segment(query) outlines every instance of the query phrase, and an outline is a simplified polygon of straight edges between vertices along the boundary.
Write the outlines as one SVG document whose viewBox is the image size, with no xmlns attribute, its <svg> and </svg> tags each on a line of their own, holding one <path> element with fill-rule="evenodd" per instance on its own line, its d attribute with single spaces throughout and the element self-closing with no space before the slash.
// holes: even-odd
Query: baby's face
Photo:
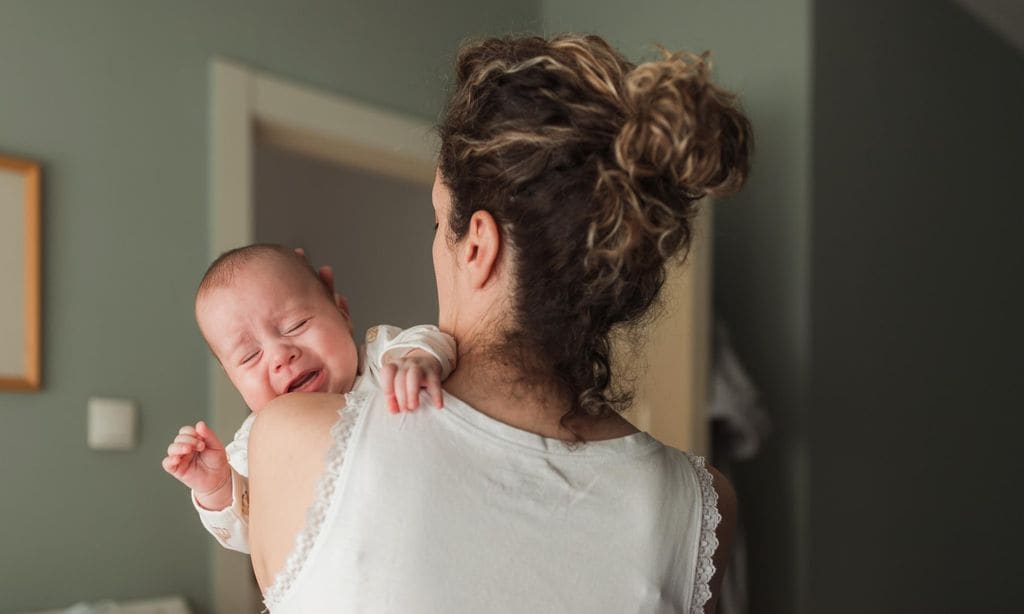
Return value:
<svg viewBox="0 0 1024 614">
<path fill-rule="evenodd" d="M 351 390 L 358 369 L 358 356 L 348 316 L 337 308 L 315 281 L 296 277 L 295 272 L 275 263 L 250 263 L 237 273 L 229 286 L 206 290 L 196 302 L 196 315 L 201 331 L 232 382 L 253 412 L 259 412 L 270 400 L 292 391 L 344 393 Z"/>
</svg>

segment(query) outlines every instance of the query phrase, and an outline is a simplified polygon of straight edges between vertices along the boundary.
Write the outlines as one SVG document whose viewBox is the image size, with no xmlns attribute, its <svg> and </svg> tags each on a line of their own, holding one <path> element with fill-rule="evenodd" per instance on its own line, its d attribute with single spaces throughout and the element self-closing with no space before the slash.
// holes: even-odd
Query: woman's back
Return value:
<svg viewBox="0 0 1024 614">
<path fill-rule="evenodd" d="M 662 445 L 644 433 L 568 448 L 566 443 L 505 426 L 446 394 L 446 410 L 390 416 L 379 391 L 369 386 L 352 395 L 332 433 L 334 439 L 319 493 L 298 546 L 266 596 L 273 612 L 343 611 L 348 612 L 702 612 L 711 576 L 718 515 L 711 478 L 701 461 Z"/>
<path fill-rule="evenodd" d="M 664 53 L 660 59 L 635 65 L 598 37 L 568 34 L 552 38 L 508 37 L 471 42 L 458 51 L 453 92 L 441 121 L 439 165 L 431 200 L 436 220 L 432 256 L 438 292 L 438 327 L 457 339 L 458 367 L 445 386 L 506 425 L 451 400 L 448 411 L 395 418 L 387 414 L 377 391 L 345 416 L 329 438 L 340 399 L 280 398 L 261 412 L 250 440 L 251 539 L 257 576 L 264 582 L 284 566 L 283 581 L 267 595 L 283 611 L 464 612 L 702 612 L 713 553 L 722 569 L 734 520 L 733 498 L 727 480 L 714 480 L 722 501 L 721 546 L 716 551 L 714 491 L 704 467 L 640 434 L 610 439 L 576 431 L 584 423 L 614 432 L 630 399 L 613 385 L 612 335 L 644 320 L 663 286 L 668 259 L 686 255 L 693 232 L 690 221 L 701 198 L 726 196 L 740 187 L 748 171 L 750 125 L 731 94 L 713 84 L 705 56 Z M 323 467 L 321 458 L 338 441 L 348 444 L 345 456 L 335 449 L 321 503 L 315 503 L 291 564 L 283 565 Z M 538 436 L 566 430 L 591 442 L 576 451 Z"/>
</svg>

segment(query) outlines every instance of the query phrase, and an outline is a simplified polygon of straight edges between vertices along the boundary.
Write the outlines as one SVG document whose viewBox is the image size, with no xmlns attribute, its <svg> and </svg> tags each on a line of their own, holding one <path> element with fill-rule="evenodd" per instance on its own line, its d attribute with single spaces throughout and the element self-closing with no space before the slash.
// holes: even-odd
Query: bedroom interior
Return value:
<svg viewBox="0 0 1024 614">
<path fill-rule="evenodd" d="M 206 264 L 224 248 L 256 239 L 291 241 L 318 233 L 288 228 L 290 214 L 318 215 L 297 205 L 328 206 L 351 186 L 358 203 L 369 203 L 376 180 L 391 183 L 362 226 L 408 211 L 401 242 L 417 253 L 417 188 L 428 203 L 432 128 L 444 103 L 454 49 L 467 38 L 511 32 L 597 31 L 636 59 L 653 56 L 653 45 L 711 53 L 716 76 L 739 95 L 755 126 L 756 148 L 752 179 L 740 195 L 714 204 L 704 222 L 705 250 L 687 264 L 697 286 L 679 287 L 649 351 L 670 351 L 666 372 L 645 369 L 658 411 L 633 418 L 672 443 L 711 454 L 715 321 L 728 324 L 732 346 L 772 427 L 757 431 L 756 454 L 730 463 L 745 534 L 743 576 L 727 613 L 1010 611 L 1024 596 L 1012 573 L 1024 536 L 1016 527 L 1016 435 L 1024 426 L 1016 385 L 1017 348 L 1024 342 L 1022 257 L 1016 241 L 1024 226 L 1016 180 L 1024 161 L 1024 15 L 1012 3 L 984 0 L 710 2 L 650 0 L 642 12 L 624 2 L 448 0 L 433 3 L 285 2 L 45 2 L 8 0 L 0 8 L 0 217 L 8 237 L 0 259 L 5 288 L 0 325 L 0 613 L 169 614 L 260 611 L 246 557 L 220 549 L 197 523 L 185 489 L 159 468 L 168 437 L 190 420 L 237 425 L 245 409 L 222 379 L 193 323 L 192 298 Z M 348 122 L 365 129 L 366 117 L 391 118 L 423 140 L 373 168 L 344 141 L 287 129 L 289 118 L 314 117 L 317 96 L 377 113 Z M 290 103 L 256 103 L 258 83 L 282 83 L 313 96 Z M 414 312 L 386 314 L 399 320 L 435 317 L 432 280 Z M 391 290 L 367 276 L 352 280 L 367 302 Z M 218 67 L 241 70 L 242 87 L 218 89 Z M 324 245 L 311 248 L 312 257 L 351 258 Z M 421 283 L 430 260 L 409 268 Z M 33 184 L 40 223 L 30 219 Z M 393 253 L 385 269 L 412 257 Z"/>
</svg>

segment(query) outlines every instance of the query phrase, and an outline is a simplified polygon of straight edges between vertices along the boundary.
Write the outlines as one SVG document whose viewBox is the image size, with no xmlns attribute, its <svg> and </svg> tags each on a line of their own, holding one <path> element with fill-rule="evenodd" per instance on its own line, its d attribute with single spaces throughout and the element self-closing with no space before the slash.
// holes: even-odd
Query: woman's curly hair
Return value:
<svg viewBox="0 0 1024 614">
<path fill-rule="evenodd" d="M 560 389 L 571 406 L 562 423 L 586 416 L 602 416 L 628 408 L 632 394 L 613 391 L 609 335 L 616 325 L 638 322 L 649 310 L 664 283 L 666 260 L 689 251 L 695 202 L 707 195 L 726 195 L 739 189 L 747 174 L 752 131 L 733 95 L 711 83 L 707 57 L 663 51 L 659 60 L 634 65 L 598 36 L 567 35 L 547 39 L 539 37 L 497 37 L 464 45 L 457 56 L 455 88 L 440 125 L 442 178 L 452 195 L 449 242 L 464 238 L 472 214 L 481 209 L 493 215 L 512 250 L 514 278 L 513 314 L 500 349 L 515 356 L 521 372 Z"/>
</svg>

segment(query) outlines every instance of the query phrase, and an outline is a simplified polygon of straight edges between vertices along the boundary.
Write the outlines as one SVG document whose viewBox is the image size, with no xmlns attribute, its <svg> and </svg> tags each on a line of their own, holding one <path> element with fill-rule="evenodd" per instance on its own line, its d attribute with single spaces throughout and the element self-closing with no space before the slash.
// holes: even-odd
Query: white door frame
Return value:
<svg viewBox="0 0 1024 614">
<path fill-rule="evenodd" d="M 225 251 L 254 242 L 254 204 L 252 195 L 254 144 L 258 140 L 374 173 L 423 183 L 427 191 L 433 180 L 437 149 L 430 125 L 420 120 L 375 108 L 358 102 L 264 74 L 234 62 L 217 58 L 210 63 L 211 107 L 210 117 L 209 256 L 211 260 Z M 214 544 L 211 551 L 211 582 L 214 611 L 219 614 L 254 613 L 262 609 L 257 588 L 252 584 L 250 560 Z M 223 436 L 234 432 L 249 412 L 215 359 L 208 359 L 208 414 L 212 427 Z"/>
</svg>

